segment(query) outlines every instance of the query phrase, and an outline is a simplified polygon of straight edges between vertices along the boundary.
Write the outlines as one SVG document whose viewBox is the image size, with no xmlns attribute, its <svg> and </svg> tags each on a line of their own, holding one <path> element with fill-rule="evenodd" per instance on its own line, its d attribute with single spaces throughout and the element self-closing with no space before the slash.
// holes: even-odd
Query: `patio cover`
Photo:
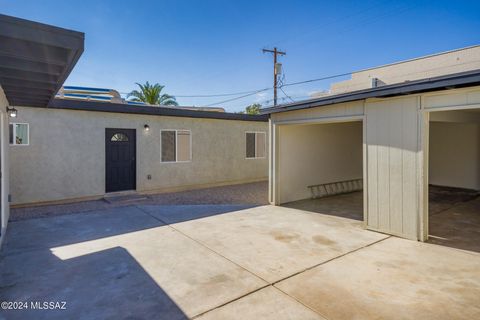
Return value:
<svg viewBox="0 0 480 320">
<path fill-rule="evenodd" d="M 84 33 L 60 28 L 27 20 L 0 14 L 0 85 L 3 89 L 10 105 L 19 106 L 47 107 L 72 70 L 84 50 Z"/>
</svg>

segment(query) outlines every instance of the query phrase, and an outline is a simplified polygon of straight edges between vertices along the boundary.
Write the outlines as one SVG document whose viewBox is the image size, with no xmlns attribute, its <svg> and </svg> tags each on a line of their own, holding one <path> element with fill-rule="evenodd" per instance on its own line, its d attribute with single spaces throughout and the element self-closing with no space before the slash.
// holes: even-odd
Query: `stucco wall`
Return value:
<svg viewBox="0 0 480 320">
<path fill-rule="evenodd" d="M 480 69 L 480 62 L 478 58 L 480 55 L 480 45 L 474 47 L 466 48 L 405 61 L 352 73 L 351 79 L 344 81 L 332 84 L 331 89 L 331 94 L 336 94 L 358 90 L 372 88 L 372 78 L 378 78 L 384 84 L 392 84 L 438 76 L 466 71 Z"/>
<path fill-rule="evenodd" d="M 279 133 L 278 159 L 279 185 L 280 202 L 282 203 L 309 198 L 311 194 L 307 186 L 318 184 L 345 180 L 362 178 L 362 122 L 348 122 L 346 123 L 302 125 L 286 125 L 280 126 Z"/>
<path fill-rule="evenodd" d="M 10 208 L 8 196 L 9 194 L 9 163 L 8 150 L 9 152 L 8 143 L 8 117 L 5 111 L 5 107 L 8 106 L 8 102 L 5 96 L 3 89 L 0 86 L 0 157 L 1 177 L 0 181 L 1 187 L 0 197 L 1 197 L 0 213 L 2 218 L 1 220 L 2 222 L 0 228 L 1 228 L 0 245 L 2 244 L 7 226 L 9 217 L 9 208 Z"/>
<path fill-rule="evenodd" d="M 136 115 L 97 112 L 28 108 L 20 107 L 17 121 L 30 123 L 30 146 L 10 146 L 11 172 L 11 191 L 13 204 L 41 202 L 102 195 L 105 193 L 105 128 L 125 128 L 136 129 L 137 141 L 137 190 L 141 192 L 153 190 L 165 190 L 223 183 L 234 183 L 267 179 L 268 159 L 245 159 L 245 131 L 268 131 L 268 123 L 226 120 Z M 184 129 L 191 130 L 192 138 L 192 161 L 187 163 L 160 163 L 160 129 Z M 143 128 L 146 123 L 151 127 L 147 133 Z M 152 175 L 151 181 L 147 179 L 147 175 Z"/>
<path fill-rule="evenodd" d="M 429 160 L 429 183 L 436 185 L 455 187 L 480 190 L 480 124 L 472 123 L 444 122 L 430 122 Z"/>
</svg>

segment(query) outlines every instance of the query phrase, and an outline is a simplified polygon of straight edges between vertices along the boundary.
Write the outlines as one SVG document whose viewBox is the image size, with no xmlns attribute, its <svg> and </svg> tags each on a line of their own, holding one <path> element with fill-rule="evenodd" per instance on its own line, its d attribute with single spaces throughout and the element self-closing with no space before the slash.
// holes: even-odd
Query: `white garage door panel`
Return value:
<svg viewBox="0 0 480 320">
<path fill-rule="evenodd" d="M 322 119 L 340 117 L 358 116 L 362 116 L 364 112 L 363 100 L 359 101 L 356 101 L 344 103 L 339 103 L 334 105 L 328 106 L 322 106 L 314 108 L 305 109 L 287 112 L 275 113 L 271 115 L 273 121 L 277 122 L 280 121 L 291 121 L 295 120 L 316 119 Z"/>
<path fill-rule="evenodd" d="M 434 110 L 444 108 L 456 108 L 460 110 L 470 107 L 470 106 L 475 108 L 480 105 L 480 89 L 477 87 L 473 88 L 444 91 L 424 95 L 424 100 L 423 105 L 426 110 Z"/>
<path fill-rule="evenodd" d="M 418 204 L 417 181 L 418 127 L 418 97 L 409 97 L 407 98 L 374 101 L 366 102 L 366 113 L 367 117 L 366 128 L 368 191 L 367 220 L 367 227 L 372 229 L 413 239 L 417 239 Z"/>
</svg>

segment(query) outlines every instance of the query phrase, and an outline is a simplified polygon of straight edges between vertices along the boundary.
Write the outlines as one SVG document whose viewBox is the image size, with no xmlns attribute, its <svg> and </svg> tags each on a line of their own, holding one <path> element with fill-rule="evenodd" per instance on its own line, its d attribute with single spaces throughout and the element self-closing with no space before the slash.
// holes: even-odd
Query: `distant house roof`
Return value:
<svg viewBox="0 0 480 320">
<path fill-rule="evenodd" d="M 260 113 L 267 114 L 297 110 L 348 102 L 370 98 L 382 98 L 433 91 L 474 86 L 480 85 L 480 70 L 475 70 L 436 77 L 406 82 L 350 92 L 336 95 L 325 96 L 320 98 L 311 99 L 262 109 Z"/>
<path fill-rule="evenodd" d="M 84 33 L 73 31 L 35 22 L 0 14 L 0 84 L 10 104 L 18 106 L 35 106 L 40 107 L 48 105 L 62 85 L 83 52 L 84 46 Z"/>
<path fill-rule="evenodd" d="M 77 86 L 64 86 L 57 92 L 56 98 L 61 99 L 66 99 L 95 101 L 101 101 L 115 103 L 120 104 L 143 105 L 148 106 L 149 104 L 139 101 L 134 101 L 122 98 L 120 94 L 117 90 L 104 88 L 81 87 Z M 207 111 L 225 112 L 225 109 L 220 107 L 205 107 L 183 106 L 176 106 L 176 108 Z"/>
<path fill-rule="evenodd" d="M 264 122 L 268 121 L 268 115 L 252 115 L 235 113 L 221 112 L 216 111 L 194 110 L 193 108 L 158 106 L 135 105 L 97 101 L 62 99 L 55 98 L 46 108 L 53 109 L 60 109 L 84 111 L 117 113 L 146 115 L 159 116 L 167 116 L 216 119 L 248 121 L 259 121 Z"/>
</svg>

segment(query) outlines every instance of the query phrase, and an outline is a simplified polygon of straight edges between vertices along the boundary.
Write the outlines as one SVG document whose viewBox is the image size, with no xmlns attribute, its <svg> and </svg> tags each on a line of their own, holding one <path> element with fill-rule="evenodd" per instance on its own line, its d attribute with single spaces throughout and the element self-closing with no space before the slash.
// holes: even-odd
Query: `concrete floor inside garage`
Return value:
<svg viewBox="0 0 480 320">
<path fill-rule="evenodd" d="M 434 186 L 429 186 L 429 238 L 428 242 L 432 243 L 475 252 L 480 252 L 480 192 L 457 188 Z M 297 209 L 356 220 L 363 221 L 363 192 L 354 192 L 352 193 L 314 199 L 307 199 L 284 204 L 283 206 Z"/>
<path fill-rule="evenodd" d="M 8 231 L 7 240 L 0 254 L 0 296 L 7 301 L 67 301 L 67 311 L 11 310 L 0 314 L 0 319 L 63 319 L 67 318 L 102 319 L 108 318 L 123 319 L 135 318 L 178 319 L 190 318 L 205 319 L 388 319 L 403 318 L 472 319 L 480 317 L 480 253 L 438 245 L 401 239 L 363 229 L 361 221 L 331 214 L 333 210 L 348 216 L 351 208 L 361 212 L 361 193 L 354 193 L 314 201 L 298 202 L 303 208 L 245 204 L 164 204 L 141 202 L 74 213 L 12 222 Z M 470 206 L 474 199 L 451 207 Z"/>
</svg>

